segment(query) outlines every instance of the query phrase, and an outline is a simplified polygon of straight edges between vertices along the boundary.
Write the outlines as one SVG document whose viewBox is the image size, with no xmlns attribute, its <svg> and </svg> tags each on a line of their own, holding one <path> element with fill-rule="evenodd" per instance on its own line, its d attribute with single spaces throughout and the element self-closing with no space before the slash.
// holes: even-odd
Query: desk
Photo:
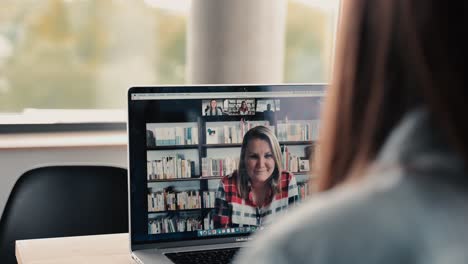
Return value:
<svg viewBox="0 0 468 264">
<path fill-rule="evenodd" d="M 41 239 L 21 240 L 16 241 L 16 257 L 19 264 L 39 264 L 52 263 L 56 264 L 61 263 L 67 264 L 90 263 L 101 263 L 134 264 L 129 252 L 129 238 L 127 232 L 122 234 L 98 235 Z"/>
</svg>

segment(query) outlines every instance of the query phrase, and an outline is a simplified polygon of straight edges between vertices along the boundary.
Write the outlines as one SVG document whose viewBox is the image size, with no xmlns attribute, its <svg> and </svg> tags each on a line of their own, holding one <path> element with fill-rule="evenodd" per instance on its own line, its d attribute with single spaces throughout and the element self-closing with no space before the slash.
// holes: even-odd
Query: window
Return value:
<svg viewBox="0 0 468 264">
<path fill-rule="evenodd" d="M 286 22 L 286 41 L 284 82 L 302 82 L 327 83 L 330 77 L 332 60 L 332 55 L 334 48 L 334 44 L 338 14 L 339 0 L 289 0 L 288 5 L 288 10 Z"/>
<path fill-rule="evenodd" d="M 191 0 L 141 0 L 129 1 L 119 0 L 109 1 L 87 0 L 3 0 L 0 9 L 0 113 L 27 113 L 29 108 L 38 109 L 124 109 L 126 92 L 130 85 L 168 84 L 186 84 L 186 48 L 187 24 L 191 4 Z M 288 0 L 287 4 L 285 65 L 284 82 L 326 82 L 329 77 L 337 13 L 338 0 Z"/>
<path fill-rule="evenodd" d="M 186 17 L 189 10 L 189 1 L 178 0 L 176 6 L 168 1 L 108 1 L 86 0 L 46 0 L 42 1 L 10 0 L 0 6 L 0 112 L 17 112 L 27 108 L 71 109 L 108 108 L 122 108 L 125 104 L 126 92 L 129 86 L 134 84 L 177 83 L 184 83 Z"/>
</svg>

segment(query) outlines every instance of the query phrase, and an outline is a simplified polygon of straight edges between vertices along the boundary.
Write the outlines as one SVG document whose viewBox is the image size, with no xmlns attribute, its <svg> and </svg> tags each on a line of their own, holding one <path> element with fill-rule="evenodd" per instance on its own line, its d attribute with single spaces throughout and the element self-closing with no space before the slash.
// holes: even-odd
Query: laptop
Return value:
<svg viewBox="0 0 468 264">
<path fill-rule="evenodd" d="M 257 232 L 268 232 L 268 224 L 278 220 L 277 211 L 287 212 L 285 206 L 272 210 L 265 206 L 241 213 L 235 210 L 239 205 L 229 205 L 230 211 L 219 209 L 226 195 L 220 187 L 239 167 L 242 138 L 248 130 L 258 126 L 267 127 L 276 136 L 281 148 L 281 161 L 283 168 L 291 173 L 290 184 L 294 184 L 291 190 L 295 202 L 299 203 L 307 197 L 308 190 L 313 182 L 309 181 L 309 156 L 318 132 L 320 108 L 324 93 L 325 84 L 287 84 L 282 85 L 214 85 L 131 87 L 128 92 L 128 120 L 129 204 L 129 226 L 131 255 L 139 263 L 207 263 L 211 261 L 215 263 L 229 262 L 240 248 L 248 246 L 253 234 Z M 212 255 L 223 259 L 214 259 Z"/>
</svg>

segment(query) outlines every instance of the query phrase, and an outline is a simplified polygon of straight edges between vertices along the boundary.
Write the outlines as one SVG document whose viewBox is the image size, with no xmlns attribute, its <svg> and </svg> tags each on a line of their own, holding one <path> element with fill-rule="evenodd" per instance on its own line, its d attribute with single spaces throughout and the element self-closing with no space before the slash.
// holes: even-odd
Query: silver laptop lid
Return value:
<svg viewBox="0 0 468 264">
<path fill-rule="evenodd" d="M 298 85 L 220 85 L 131 87 L 128 92 L 129 212 L 130 233 L 132 249 L 155 247 L 181 246 L 242 241 L 248 240 L 250 234 L 264 228 L 277 219 L 292 206 L 304 198 L 310 187 L 308 156 L 318 133 L 320 108 L 325 86 L 320 84 L 302 84 Z M 249 161 L 256 158 L 240 157 L 244 135 L 251 129 L 258 126 L 264 126 L 279 144 L 281 151 L 276 151 L 270 141 L 268 152 L 279 152 L 279 159 L 273 161 L 273 167 L 282 168 L 280 172 L 275 169 L 268 172 L 269 191 L 262 206 L 257 206 L 251 192 L 243 196 L 238 186 L 243 185 L 250 191 L 250 178 L 256 172 L 249 172 Z M 275 153 L 267 153 L 269 157 Z"/>
</svg>

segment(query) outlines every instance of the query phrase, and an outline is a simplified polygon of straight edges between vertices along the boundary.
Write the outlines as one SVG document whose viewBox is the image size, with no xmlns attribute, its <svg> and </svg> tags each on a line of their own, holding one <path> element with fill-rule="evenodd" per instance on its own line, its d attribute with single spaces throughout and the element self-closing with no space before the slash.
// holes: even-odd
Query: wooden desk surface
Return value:
<svg viewBox="0 0 468 264">
<path fill-rule="evenodd" d="M 16 241 L 16 257 L 19 264 L 29 264 L 62 263 L 67 264 L 90 263 L 109 263 L 124 264 L 135 263 L 130 256 L 128 232 L 122 234 L 100 235 L 89 236 L 67 237 L 42 239 L 20 240 Z"/>
</svg>

